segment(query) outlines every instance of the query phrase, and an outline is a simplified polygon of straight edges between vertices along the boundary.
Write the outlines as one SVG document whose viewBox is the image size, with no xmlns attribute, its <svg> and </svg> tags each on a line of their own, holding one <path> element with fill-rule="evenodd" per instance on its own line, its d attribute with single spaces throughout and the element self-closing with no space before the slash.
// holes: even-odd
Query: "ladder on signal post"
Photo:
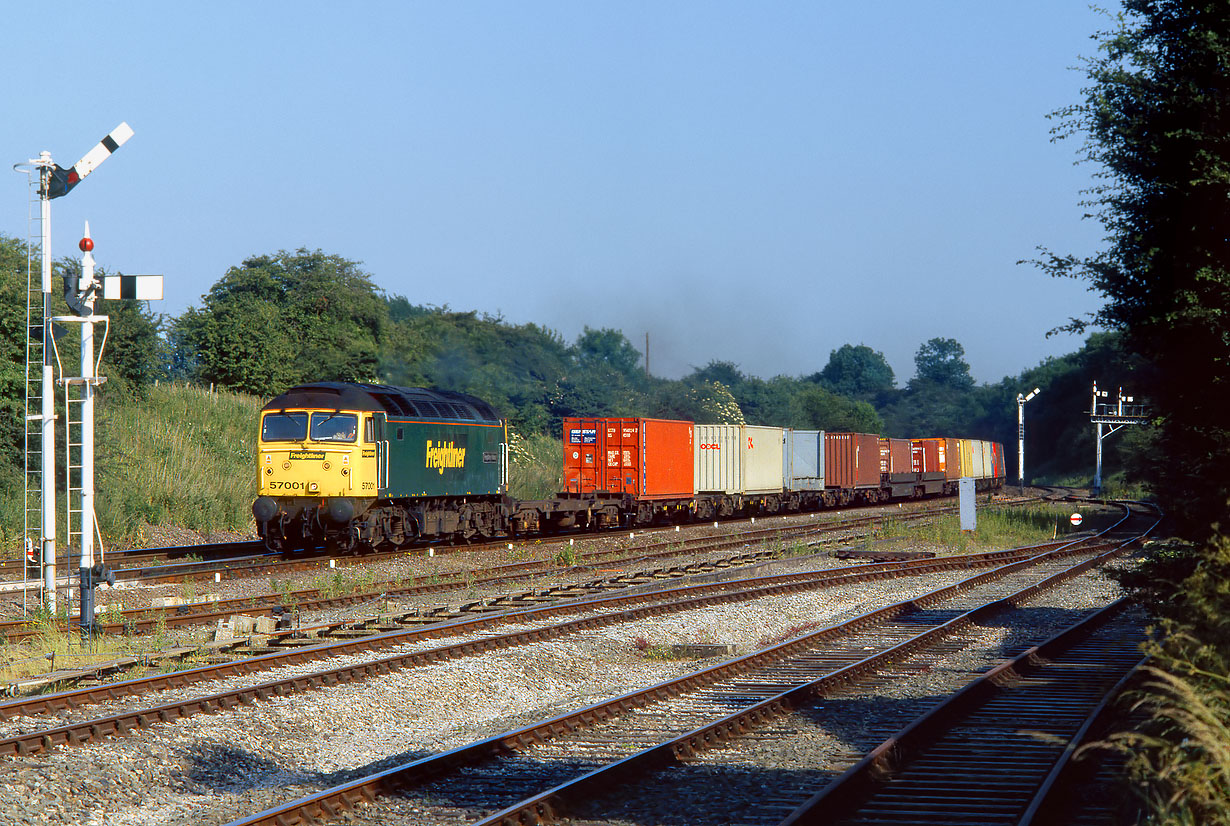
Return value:
<svg viewBox="0 0 1230 826">
<path fill-rule="evenodd" d="M 91 370 L 83 364 L 80 371 L 89 375 L 66 376 L 53 338 L 58 371 L 62 377 L 58 382 L 64 387 L 66 480 L 66 549 L 70 559 L 75 551 L 79 552 L 87 543 L 83 531 L 89 531 L 92 539 L 100 539 L 92 499 L 94 487 L 93 468 L 92 414 L 87 414 L 86 405 L 92 391 L 105 382 L 107 378 L 98 376 L 101 358 L 109 329 L 109 319 L 105 316 L 56 316 L 54 321 L 92 325 L 101 322 L 104 330 L 101 344 L 91 360 Z M 98 561 L 103 561 L 100 543 Z M 86 449 L 91 455 L 85 457 Z"/>
<path fill-rule="evenodd" d="M 38 174 L 28 175 L 30 191 L 27 246 L 27 265 L 28 287 L 26 315 L 24 441 L 23 579 L 41 580 L 39 575 L 42 546 L 42 471 L 43 459 L 42 442 L 43 368 L 45 357 L 45 320 L 49 313 L 42 287 L 41 263 L 43 227 Z M 23 587 L 22 616 L 27 614 L 27 590 Z"/>
</svg>

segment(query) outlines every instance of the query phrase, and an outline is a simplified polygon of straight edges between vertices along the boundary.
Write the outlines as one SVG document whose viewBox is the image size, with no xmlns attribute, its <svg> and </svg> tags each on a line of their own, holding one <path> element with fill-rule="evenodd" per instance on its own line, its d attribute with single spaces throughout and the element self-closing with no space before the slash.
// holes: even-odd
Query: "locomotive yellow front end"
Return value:
<svg viewBox="0 0 1230 826">
<path fill-rule="evenodd" d="M 285 407 L 266 406 L 261 415 L 258 445 L 258 495 L 252 510 L 261 535 L 271 549 L 292 549 L 327 541 L 346 547 L 354 541 L 349 535 L 354 522 L 377 495 L 377 453 L 372 412 L 359 409 L 320 409 L 320 399 L 282 399 Z"/>
</svg>

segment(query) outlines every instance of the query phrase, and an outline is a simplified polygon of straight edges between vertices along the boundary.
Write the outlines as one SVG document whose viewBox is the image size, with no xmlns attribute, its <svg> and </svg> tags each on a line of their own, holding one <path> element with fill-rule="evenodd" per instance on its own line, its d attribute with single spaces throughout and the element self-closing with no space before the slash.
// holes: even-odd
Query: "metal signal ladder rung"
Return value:
<svg viewBox="0 0 1230 826">
<path fill-rule="evenodd" d="M 84 388 L 82 381 L 69 378 L 64 380 L 65 386 L 65 406 L 66 416 L 65 426 L 66 468 L 66 527 L 67 547 L 72 548 L 81 548 L 83 496 L 82 459 L 83 408 L 84 396 L 75 394 L 74 388 Z"/>
<path fill-rule="evenodd" d="M 42 213 L 39 192 L 39 175 L 30 175 L 27 250 L 27 266 L 28 286 L 26 327 L 27 331 L 25 376 L 25 410 L 24 439 L 25 455 L 24 482 L 25 486 L 23 528 L 23 535 L 37 547 L 41 547 L 42 527 L 42 373 L 45 355 L 44 320 L 47 314 L 46 297 L 42 290 Z"/>
</svg>

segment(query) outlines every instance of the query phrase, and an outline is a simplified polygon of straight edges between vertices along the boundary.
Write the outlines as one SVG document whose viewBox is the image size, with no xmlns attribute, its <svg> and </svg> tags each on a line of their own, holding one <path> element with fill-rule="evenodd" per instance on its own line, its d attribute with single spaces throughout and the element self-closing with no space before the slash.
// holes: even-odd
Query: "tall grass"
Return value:
<svg viewBox="0 0 1230 826">
<path fill-rule="evenodd" d="M 1071 529 L 1068 520 L 1071 507 L 1040 505 L 1021 508 L 982 508 L 977 515 L 977 529 L 971 532 L 961 531 L 958 515 L 943 515 L 921 523 L 903 523 L 891 519 L 885 522 L 881 534 L 888 538 L 903 538 L 942 546 L 957 552 L 965 552 L 973 548 L 1035 543 L 1068 533 Z"/>
<path fill-rule="evenodd" d="M 1118 578 L 1136 600 L 1149 608 L 1158 622 L 1145 651 L 1152 656 L 1147 683 L 1138 694 L 1138 704 L 1150 717 L 1138 731 L 1116 734 L 1110 741 L 1128 754 L 1134 778 L 1148 808 L 1150 824 L 1230 824 L 1230 566 L 1230 536 L 1218 535 L 1204 548 L 1176 541 L 1159 543 L 1137 569 L 1124 570 Z"/>
<path fill-rule="evenodd" d="M 515 498 L 525 500 L 537 500 L 551 497 L 562 490 L 563 445 L 561 439 L 542 434 L 523 436 L 510 430 L 509 439 L 509 493 Z"/>
<path fill-rule="evenodd" d="M 165 384 L 148 388 L 143 398 L 132 399 L 101 394 L 96 415 L 96 514 L 104 543 L 126 545 L 142 543 L 146 525 L 171 525 L 201 532 L 219 530 L 246 532 L 251 529 L 251 503 L 255 495 L 255 440 L 257 415 L 261 402 L 253 397 L 190 386 Z M 20 469 L 7 468 L 0 472 L 0 539 L 8 557 L 19 553 L 22 527 L 22 482 Z M 63 536 L 64 481 L 62 468 L 59 473 L 57 499 L 60 512 L 59 536 Z"/>
<path fill-rule="evenodd" d="M 98 515 L 101 528 L 115 537 L 133 538 L 144 525 L 170 524 L 199 531 L 224 529 L 246 531 L 251 525 L 250 507 L 256 491 L 255 444 L 257 415 L 261 402 L 254 397 L 216 392 L 192 386 L 156 386 L 141 401 L 105 407 L 100 422 L 99 497 L 101 501 Z"/>
<path fill-rule="evenodd" d="M 1109 741 L 1129 755 L 1129 765 L 1137 779 L 1154 824 L 1230 825 L 1230 680 L 1225 675 L 1193 670 L 1192 663 L 1163 656 L 1159 666 L 1146 668 L 1149 677 L 1138 705 L 1149 711 L 1150 719 L 1145 730 L 1114 735 Z"/>
</svg>

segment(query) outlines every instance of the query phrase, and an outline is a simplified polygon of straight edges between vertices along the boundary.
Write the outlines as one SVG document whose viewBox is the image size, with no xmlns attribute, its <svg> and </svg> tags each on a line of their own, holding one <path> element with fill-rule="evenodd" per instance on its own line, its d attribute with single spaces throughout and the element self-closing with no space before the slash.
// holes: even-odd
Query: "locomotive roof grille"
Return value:
<svg viewBox="0 0 1230 826">
<path fill-rule="evenodd" d="M 299 407 L 318 407 L 333 410 L 381 410 L 394 416 L 405 417 L 499 422 L 499 416 L 489 404 L 476 397 L 452 391 L 361 383 L 322 382 L 297 386 L 278 396 L 264 406 L 265 410 Z"/>
</svg>

